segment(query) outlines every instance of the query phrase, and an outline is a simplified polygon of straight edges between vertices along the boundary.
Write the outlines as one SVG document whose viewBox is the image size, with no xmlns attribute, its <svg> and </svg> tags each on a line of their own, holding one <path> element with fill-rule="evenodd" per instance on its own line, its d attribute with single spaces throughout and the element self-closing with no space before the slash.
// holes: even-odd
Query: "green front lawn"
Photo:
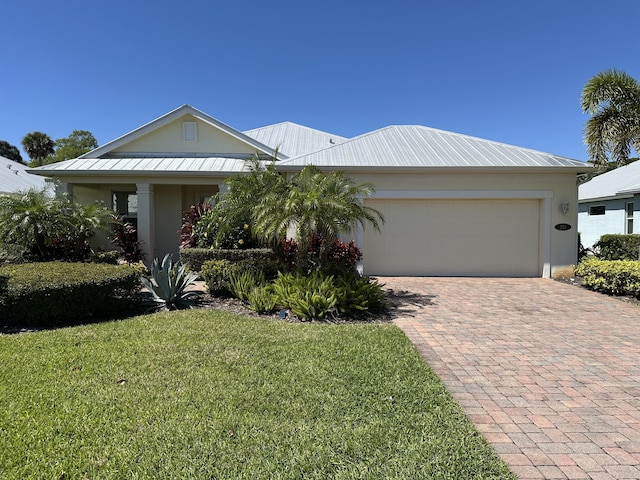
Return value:
<svg viewBox="0 0 640 480">
<path fill-rule="evenodd" d="M 214 311 L 194 310 L 156 314 L 121 321 L 0 337 L 0 477 L 7 479 L 143 478 L 272 479 L 316 478 L 320 479 L 515 478 L 479 434 L 399 329 L 390 325 L 359 325 L 296 324 L 248 318 Z"/>
</svg>

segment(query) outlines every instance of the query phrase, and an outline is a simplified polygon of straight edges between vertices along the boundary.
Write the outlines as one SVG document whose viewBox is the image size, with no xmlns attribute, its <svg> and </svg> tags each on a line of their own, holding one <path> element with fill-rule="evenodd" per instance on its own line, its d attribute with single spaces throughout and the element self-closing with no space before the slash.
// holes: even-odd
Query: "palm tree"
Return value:
<svg viewBox="0 0 640 480">
<path fill-rule="evenodd" d="M 114 212 L 98 204 L 80 205 L 63 196 L 52 198 L 48 197 L 46 191 L 41 189 L 0 196 L 0 223 L 3 227 L 0 231 L 0 244 L 17 246 L 41 261 L 54 259 L 75 260 L 83 260 L 89 253 L 88 241 L 99 230 L 108 230 Z"/>
<path fill-rule="evenodd" d="M 640 84 L 635 79 L 624 72 L 614 69 L 610 69 L 599 73 L 586 84 L 582 92 L 581 105 L 583 111 L 591 115 L 585 127 L 585 140 L 590 160 L 593 164 L 601 168 L 606 168 L 609 163 L 613 162 L 618 166 L 628 164 L 632 148 L 640 152 Z"/>
<path fill-rule="evenodd" d="M 44 159 L 49 155 L 53 155 L 55 151 L 55 143 L 46 133 L 35 131 L 24 136 L 21 143 L 25 151 L 29 156 L 32 161 L 32 164 L 36 164 L 41 167 Z"/>
<path fill-rule="evenodd" d="M 384 219 L 381 213 L 374 209 L 363 205 L 361 199 L 374 193 L 374 186 L 369 183 L 356 184 L 342 172 L 323 173 L 315 166 L 307 166 L 286 183 L 286 190 L 266 193 L 260 200 L 254 210 L 253 216 L 256 232 L 267 239 L 278 240 L 284 237 L 288 229 L 295 228 L 295 238 L 298 245 L 298 265 L 306 266 L 308 258 L 308 248 L 313 234 L 317 234 L 321 240 L 320 251 L 321 262 L 331 245 L 340 234 L 352 232 L 356 227 L 371 224 L 378 232 Z"/>
</svg>

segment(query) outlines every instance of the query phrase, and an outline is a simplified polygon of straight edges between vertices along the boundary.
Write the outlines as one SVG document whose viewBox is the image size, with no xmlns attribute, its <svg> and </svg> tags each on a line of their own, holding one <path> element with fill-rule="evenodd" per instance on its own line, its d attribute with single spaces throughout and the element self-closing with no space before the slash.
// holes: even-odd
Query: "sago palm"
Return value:
<svg viewBox="0 0 640 480">
<path fill-rule="evenodd" d="M 611 69 L 599 73 L 586 84 L 582 92 L 581 105 L 583 111 L 592 116 L 586 123 L 584 140 L 587 146 L 590 162 L 599 167 L 606 167 L 610 161 L 614 162 L 619 166 L 628 163 L 632 148 L 640 152 L 640 84 L 632 77 L 622 71 Z"/>
</svg>

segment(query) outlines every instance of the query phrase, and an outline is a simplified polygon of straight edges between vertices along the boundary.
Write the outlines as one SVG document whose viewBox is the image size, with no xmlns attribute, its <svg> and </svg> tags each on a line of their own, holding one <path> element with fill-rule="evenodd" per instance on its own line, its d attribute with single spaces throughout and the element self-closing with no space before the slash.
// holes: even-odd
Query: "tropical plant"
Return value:
<svg viewBox="0 0 640 480">
<path fill-rule="evenodd" d="M 254 221 L 254 208 L 258 202 L 268 194 L 282 196 L 286 190 L 286 181 L 275 169 L 275 157 L 267 164 L 263 163 L 257 156 L 247 161 L 247 174 L 231 177 L 226 183 L 228 187 L 227 191 L 218 195 L 215 206 L 203 216 L 194 231 L 198 238 L 198 246 L 202 248 L 234 249 L 255 248 L 261 246 L 253 229 Z"/>
<path fill-rule="evenodd" d="M 153 300 L 164 308 L 168 310 L 183 308 L 190 308 L 194 302 L 194 298 L 200 294 L 194 291 L 186 291 L 186 288 L 192 284 L 197 278 L 197 274 L 187 271 L 187 265 L 180 262 L 174 264 L 172 258 L 172 254 L 166 254 L 161 262 L 155 257 L 150 270 L 150 278 L 142 277 L 140 279 L 143 285 L 153 296 Z"/>
<path fill-rule="evenodd" d="M 21 143 L 25 151 L 32 161 L 30 166 L 39 166 L 43 165 L 43 162 L 46 157 L 55 153 L 55 143 L 46 133 L 35 131 L 24 136 Z"/>
<path fill-rule="evenodd" d="M 249 301 L 249 297 L 251 293 L 255 288 L 264 286 L 266 282 L 263 275 L 252 272 L 248 270 L 244 270 L 240 271 L 232 271 L 229 277 L 229 287 L 232 295 L 242 301 L 247 302 Z"/>
<path fill-rule="evenodd" d="M 141 246 L 142 242 L 138 240 L 137 231 L 135 225 L 125 220 L 124 216 L 114 216 L 112 220 L 112 230 L 111 243 L 119 247 L 122 253 L 123 259 L 130 264 L 136 263 L 144 260 L 144 253 Z"/>
<path fill-rule="evenodd" d="M 187 210 L 183 211 L 182 218 L 182 225 L 178 233 L 180 233 L 180 249 L 189 248 L 194 248 L 198 246 L 198 236 L 195 230 L 196 225 L 198 224 L 204 214 L 211 209 L 211 204 L 207 202 L 201 202 L 197 205 L 193 205 Z"/>
<path fill-rule="evenodd" d="M 297 243 L 298 266 L 305 269 L 309 262 L 309 249 L 314 233 L 320 240 L 319 256 L 321 263 L 326 262 L 331 245 L 340 234 L 354 231 L 357 226 L 371 225 L 378 231 L 384 220 L 382 214 L 373 208 L 363 205 L 361 199 L 372 194 L 375 190 L 371 183 L 355 183 L 342 172 L 323 173 L 317 168 L 311 165 L 304 168 L 287 182 L 285 189 L 273 192 L 268 191 L 262 196 L 254 210 L 255 229 L 257 233 L 267 239 L 278 241 L 286 235 L 288 229 L 295 229 L 295 239 Z"/>
<path fill-rule="evenodd" d="M 6 245 L 11 244 L 22 248 L 37 261 L 58 260 L 85 260 L 92 253 L 88 242 L 98 230 L 108 230 L 112 217 L 112 212 L 100 204 L 81 205 L 71 201 L 65 194 L 50 199 L 45 190 L 32 190 L 0 197 L 0 224 L 4 225 L 0 232 L 0 242 Z"/>
<path fill-rule="evenodd" d="M 632 148 L 640 152 L 640 83 L 625 72 L 614 69 L 610 69 L 601 72 L 588 81 L 582 92 L 581 101 L 581 107 L 584 112 L 590 114 L 591 118 L 586 123 L 584 140 L 587 146 L 590 161 L 595 165 L 601 168 L 606 168 L 611 161 L 618 166 L 628 164 Z"/>
</svg>

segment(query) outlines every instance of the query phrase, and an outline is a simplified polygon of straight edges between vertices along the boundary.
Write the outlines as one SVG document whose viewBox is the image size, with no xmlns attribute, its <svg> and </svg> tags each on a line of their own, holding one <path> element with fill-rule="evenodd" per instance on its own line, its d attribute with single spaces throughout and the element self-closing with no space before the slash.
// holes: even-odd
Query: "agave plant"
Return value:
<svg viewBox="0 0 640 480">
<path fill-rule="evenodd" d="M 169 310 L 181 308 L 190 308 L 193 304 L 193 300 L 198 294 L 198 292 L 190 291 L 185 291 L 188 286 L 192 284 L 197 279 L 197 274 L 187 271 L 187 265 L 180 262 L 174 264 L 172 258 L 172 254 L 166 254 L 160 264 L 158 258 L 154 259 L 150 271 L 150 279 L 145 277 L 141 277 L 141 282 L 145 287 L 153 296 L 154 301 L 160 304 Z"/>
</svg>

